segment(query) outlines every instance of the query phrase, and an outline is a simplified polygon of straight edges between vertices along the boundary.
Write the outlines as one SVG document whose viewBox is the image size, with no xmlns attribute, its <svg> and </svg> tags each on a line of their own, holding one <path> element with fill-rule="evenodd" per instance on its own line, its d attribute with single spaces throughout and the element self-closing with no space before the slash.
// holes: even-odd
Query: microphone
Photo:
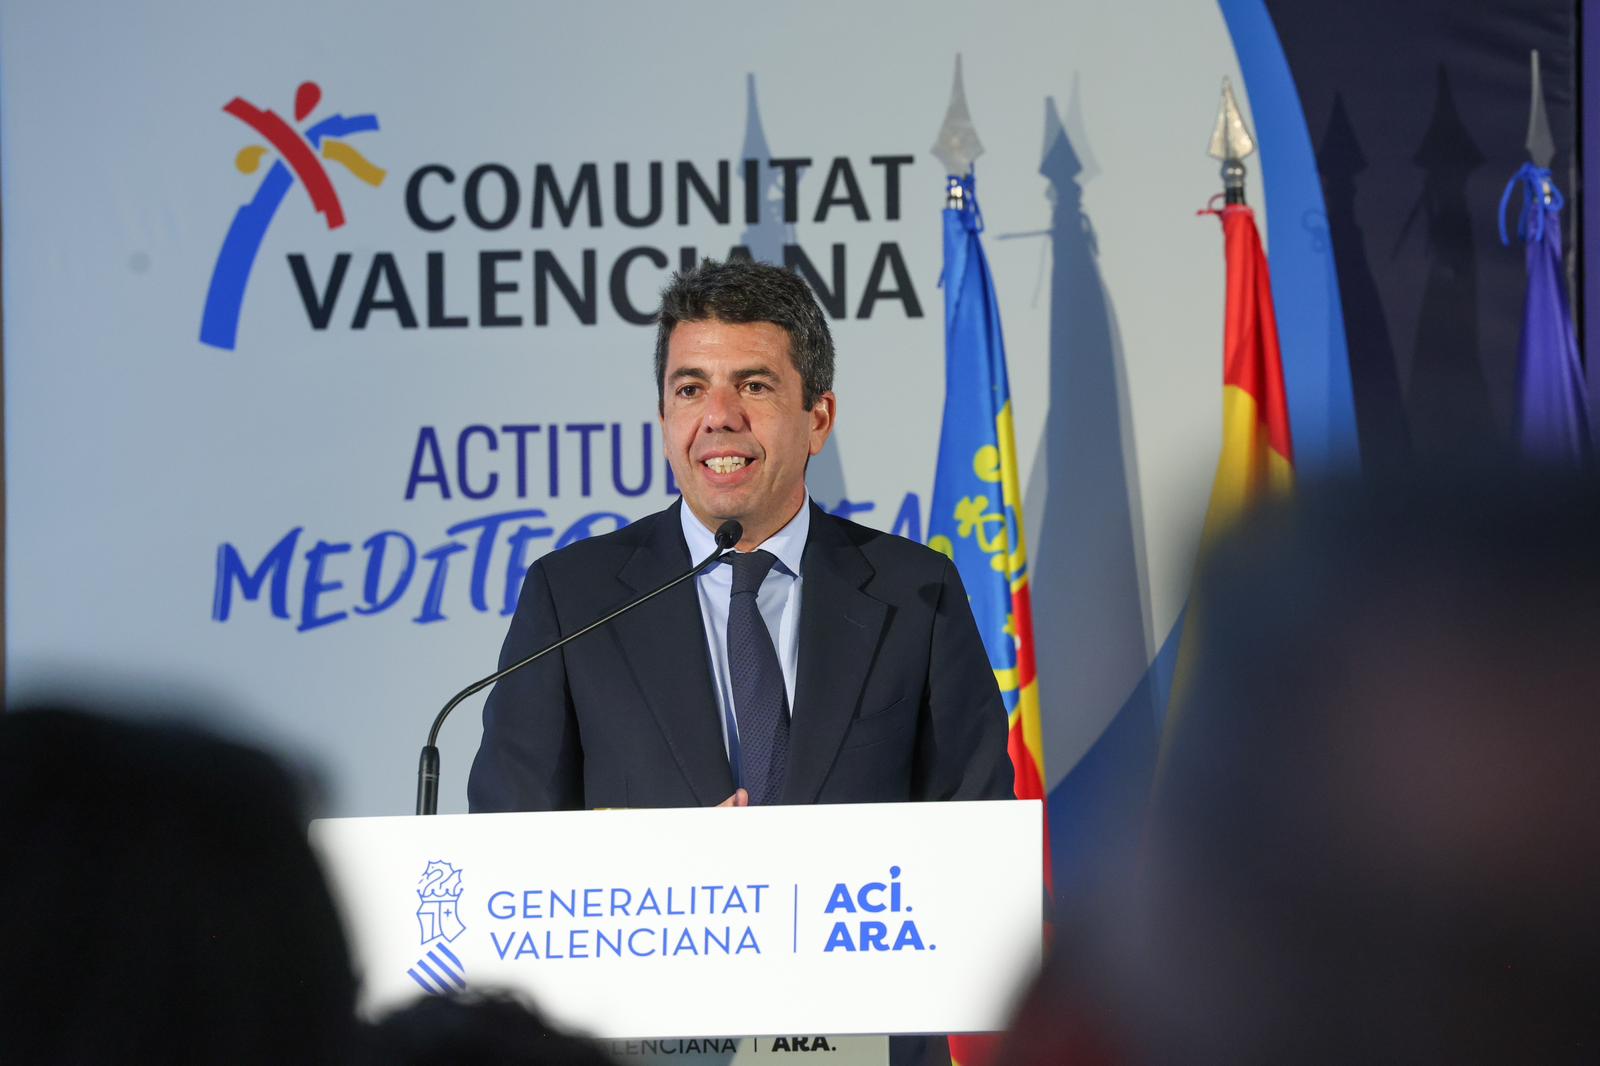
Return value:
<svg viewBox="0 0 1600 1066">
<path fill-rule="evenodd" d="M 688 571 L 584 627 L 508 667 L 475 682 L 459 692 L 447 702 L 434 719 L 419 760 L 416 803 L 416 815 L 433 815 L 437 813 L 438 789 L 440 772 L 439 753 L 436 743 L 441 727 L 454 708 L 465 699 L 581 636 L 602 626 L 683 582 L 696 576 L 726 556 L 743 537 L 743 529 L 738 521 L 730 519 L 722 523 L 715 532 L 716 550 Z"/>
</svg>

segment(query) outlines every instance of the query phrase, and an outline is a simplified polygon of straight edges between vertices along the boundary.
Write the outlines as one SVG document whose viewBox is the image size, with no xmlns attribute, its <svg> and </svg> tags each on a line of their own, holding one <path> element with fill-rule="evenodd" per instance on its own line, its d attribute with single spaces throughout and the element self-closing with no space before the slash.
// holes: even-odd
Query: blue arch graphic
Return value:
<svg viewBox="0 0 1600 1066">
<path fill-rule="evenodd" d="M 1300 98 L 1265 0 L 1218 0 L 1242 71 L 1258 143 L 1265 194 L 1268 251 L 1298 473 L 1309 476 L 1358 464 L 1360 460 L 1344 321 L 1320 178 Z M 1125 858 L 1141 832 L 1185 616 L 1180 614 L 1139 683 L 1095 744 L 1050 792 L 1048 802 L 1056 889 L 1063 899 L 1093 883 L 1113 863 Z"/>
</svg>

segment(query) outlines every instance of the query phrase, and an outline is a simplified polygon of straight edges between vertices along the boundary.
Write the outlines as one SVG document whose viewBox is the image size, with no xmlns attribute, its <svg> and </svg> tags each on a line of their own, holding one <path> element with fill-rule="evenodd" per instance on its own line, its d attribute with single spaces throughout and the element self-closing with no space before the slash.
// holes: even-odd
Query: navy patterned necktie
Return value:
<svg viewBox="0 0 1600 1066">
<path fill-rule="evenodd" d="M 782 787 L 787 761 L 790 719 L 784 678 L 771 636 L 757 605 L 758 591 L 777 558 L 768 551 L 727 555 L 733 573 L 727 630 L 727 647 L 731 686 L 738 729 L 742 781 L 754 806 L 776 804 Z"/>
</svg>

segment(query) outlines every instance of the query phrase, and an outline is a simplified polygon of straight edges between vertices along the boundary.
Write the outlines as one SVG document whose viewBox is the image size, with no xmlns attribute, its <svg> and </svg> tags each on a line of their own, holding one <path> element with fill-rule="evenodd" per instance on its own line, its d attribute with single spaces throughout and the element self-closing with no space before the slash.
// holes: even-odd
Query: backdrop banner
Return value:
<svg viewBox="0 0 1600 1066">
<path fill-rule="evenodd" d="M 68 689 L 120 697 L 142 687 L 216 708 L 228 726 L 319 766 L 326 814 L 397 814 L 411 809 L 415 756 L 433 712 L 456 688 L 491 671 L 527 565 L 544 553 L 659 510 L 676 496 L 657 424 L 650 316 L 671 270 L 735 253 L 793 265 L 813 284 L 838 342 L 839 432 L 810 468 L 813 498 L 854 520 L 923 540 L 944 396 L 939 271 L 944 172 L 928 151 L 945 111 L 958 52 L 979 137 L 983 218 L 1008 347 L 1029 538 L 1048 786 L 1068 773 L 1138 686 L 1181 611 L 1218 444 L 1222 273 L 1215 226 L 1193 215 L 1220 186 L 1206 147 L 1224 74 L 1246 90 L 1222 13 L 1211 3 L 1167 3 L 1159 14 L 1080 0 L 935 1 L 901 13 L 837 1 L 768 10 L 713 0 L 677 6 L 278 2 L 0 8 L 0 181 L 4 214 L 7 698 Z M 444 729 L 443 810 L 460 811 L 480 727 L 471 702 Z"/>
</svg>

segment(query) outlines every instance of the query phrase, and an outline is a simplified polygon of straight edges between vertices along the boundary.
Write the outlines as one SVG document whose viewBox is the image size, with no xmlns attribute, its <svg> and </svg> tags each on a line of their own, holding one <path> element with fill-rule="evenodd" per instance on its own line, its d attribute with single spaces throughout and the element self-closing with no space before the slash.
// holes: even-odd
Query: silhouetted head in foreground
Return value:
<svg viewBox="0 0 1600 1066">
<path fill-rule="evenodd" d="M 1207 560 L 1191 608 L 1203 620 L 1194 686 L 1175 711 L 1137 883 L 1100 929 L 1069 930 L 1029 1010 L 1037 1021 L 1063 1008 L 1108 1062 L 1600 1062 L 1600 936 L 1593 916 L 1600 889 L 1600 502 L 1593 484 L 1477 474 L 1365 487 L 1309 488 L 1230 535 Z"/>
<path fill-rule="evenodd" d="M 311 851 L 295 784 L 275 762 L 262 753 L 182 728 L 109 720 L 74 711 L 42 708 L 0 714 L 0 848 L 5 871 L 0 887 L 0 1062 L 329 1063 L 346 1061 L 355 987 L 340 925 Z"/>
<path fill-rule="evenodd" d="M 609 1066 L 613 1062 L 594 1042 L 570 1035 L 550 1025 L 535 1008 L 508 994 L 470 993 L 458 996 L 422 998 L 373 1024 L 368 1035 L 368 1060 L 375 1066 Z"/>
</svg>

